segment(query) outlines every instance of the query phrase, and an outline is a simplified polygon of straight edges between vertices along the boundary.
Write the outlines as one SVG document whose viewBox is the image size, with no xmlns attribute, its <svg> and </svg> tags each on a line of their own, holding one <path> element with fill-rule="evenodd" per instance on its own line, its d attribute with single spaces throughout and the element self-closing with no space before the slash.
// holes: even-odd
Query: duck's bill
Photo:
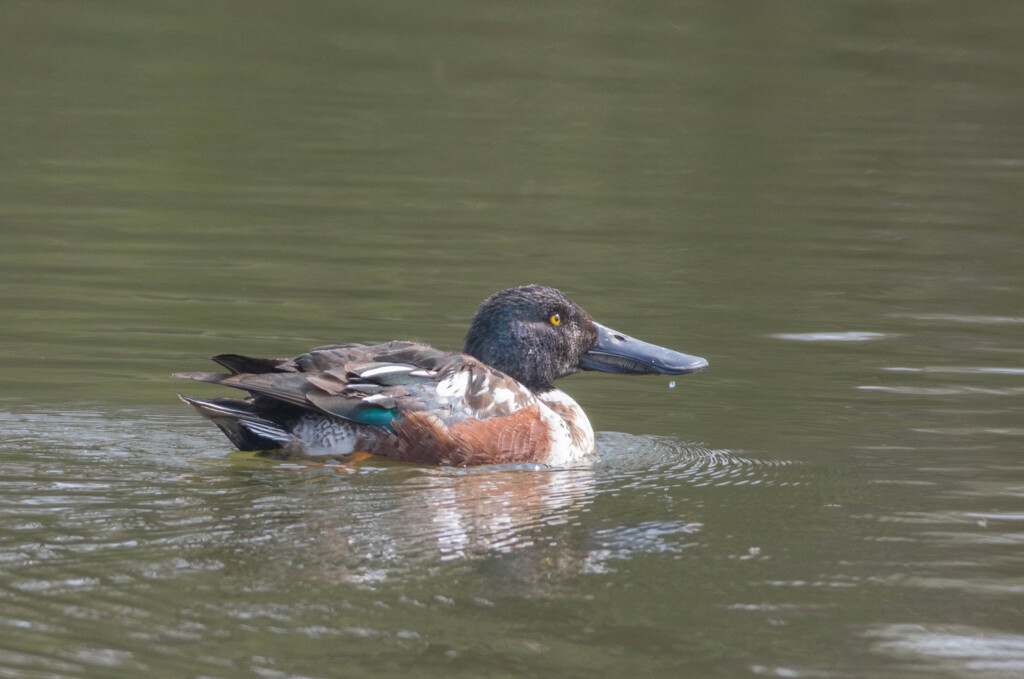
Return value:
<svg viewBox="0 0 1024 679">
<path fill-rule="evenodd" d="M 685 354 L 639 340 L 596 323 L 598 331 L 598 344 L 583 354 L 580 364 L 580 369 L 623 374 L 685 374 L 705 370 L 708 366 L 708 361 L 700 357 Z"/>
</svg>

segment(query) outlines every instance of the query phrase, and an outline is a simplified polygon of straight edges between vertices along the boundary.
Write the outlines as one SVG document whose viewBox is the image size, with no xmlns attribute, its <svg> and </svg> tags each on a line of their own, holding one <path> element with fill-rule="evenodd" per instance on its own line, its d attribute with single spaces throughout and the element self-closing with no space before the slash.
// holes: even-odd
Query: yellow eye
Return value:
<svg viewBox="0 0 1024 679">
<path fill-rule="evenodd" d="M 553 325 L 558 326 L 561 322 L 561 316 L 557 313 L 553 313 L 549 318 L 549 322 Z"/>
</svg>

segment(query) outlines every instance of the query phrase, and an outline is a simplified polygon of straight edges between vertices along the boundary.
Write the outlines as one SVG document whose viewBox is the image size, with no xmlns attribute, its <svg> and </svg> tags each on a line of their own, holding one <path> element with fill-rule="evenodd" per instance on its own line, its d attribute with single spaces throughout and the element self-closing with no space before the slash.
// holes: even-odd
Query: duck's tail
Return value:
<svg viewBox="0 0 1024 679">
<path fill-rule="evenodd" d="M 205 401 L 178 393 L 179 398 L 193 407 L 202 415 L 215 423 L 239 450 L 250 451 L 277 450 L 283 448 L 293 440 L 292 435 L 279 424 L 256 413 L 251 402 L 227 398 L 219 398 Z"/>
</svg>

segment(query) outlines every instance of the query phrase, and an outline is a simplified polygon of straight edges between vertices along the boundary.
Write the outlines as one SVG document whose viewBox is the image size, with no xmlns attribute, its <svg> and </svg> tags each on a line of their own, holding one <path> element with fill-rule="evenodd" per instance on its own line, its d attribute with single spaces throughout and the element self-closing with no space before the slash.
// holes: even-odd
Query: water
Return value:
<svg viewBox="0 0 1024 679">
<path fill-rule="evenodd" d="M 0 11 L 0 432 L 0 675 L 11 677 L 288 677 L 393 676 L 1014 677 L 1024 674 L 1024 438 L 1021 256 L 1024 251 L 1024 54 L 1019 3 L 996 1 L 964 11 L 952 3 L 492 3 L 139 4 L 6 3 Z M 285 357 L 328 342 L 408 338 L 457 349 L 474 308 L 494 290 L 533 281 L 563 288 L 601 322 L 637 337 L 709 358 L 711 370 L 676 380 L 587 374 L 563 381 L 599 430 L 594 464 L 578 469 L 427 469 L 373 460 L 351 468 L 282 465 L 232 451 L 222 436 L 173 397 L 179 388 L 214 396 L 219 388 L 172 381 L 170 372 L 206 369 L 205 356 L 229 351 Z"/>
</svg>

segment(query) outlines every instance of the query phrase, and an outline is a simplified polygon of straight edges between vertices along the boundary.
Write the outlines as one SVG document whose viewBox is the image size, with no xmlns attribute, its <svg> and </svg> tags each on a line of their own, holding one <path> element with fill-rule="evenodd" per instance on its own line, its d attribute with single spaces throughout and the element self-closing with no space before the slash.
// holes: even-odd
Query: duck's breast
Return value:
<svg viewBox="0 0 1024 679">
<path fill-rule="evenodd" d="M 578 462 L 593 452 L 595 448 L 594 432 L 587 416 L 577 402 L 564 392 L 558 389 L 551 389 L 535 395 L 541 405 L 542 416 L 552 433 L 552 446 L 547 464 L 555 466 L 565 466 Z"/>
</svg>

